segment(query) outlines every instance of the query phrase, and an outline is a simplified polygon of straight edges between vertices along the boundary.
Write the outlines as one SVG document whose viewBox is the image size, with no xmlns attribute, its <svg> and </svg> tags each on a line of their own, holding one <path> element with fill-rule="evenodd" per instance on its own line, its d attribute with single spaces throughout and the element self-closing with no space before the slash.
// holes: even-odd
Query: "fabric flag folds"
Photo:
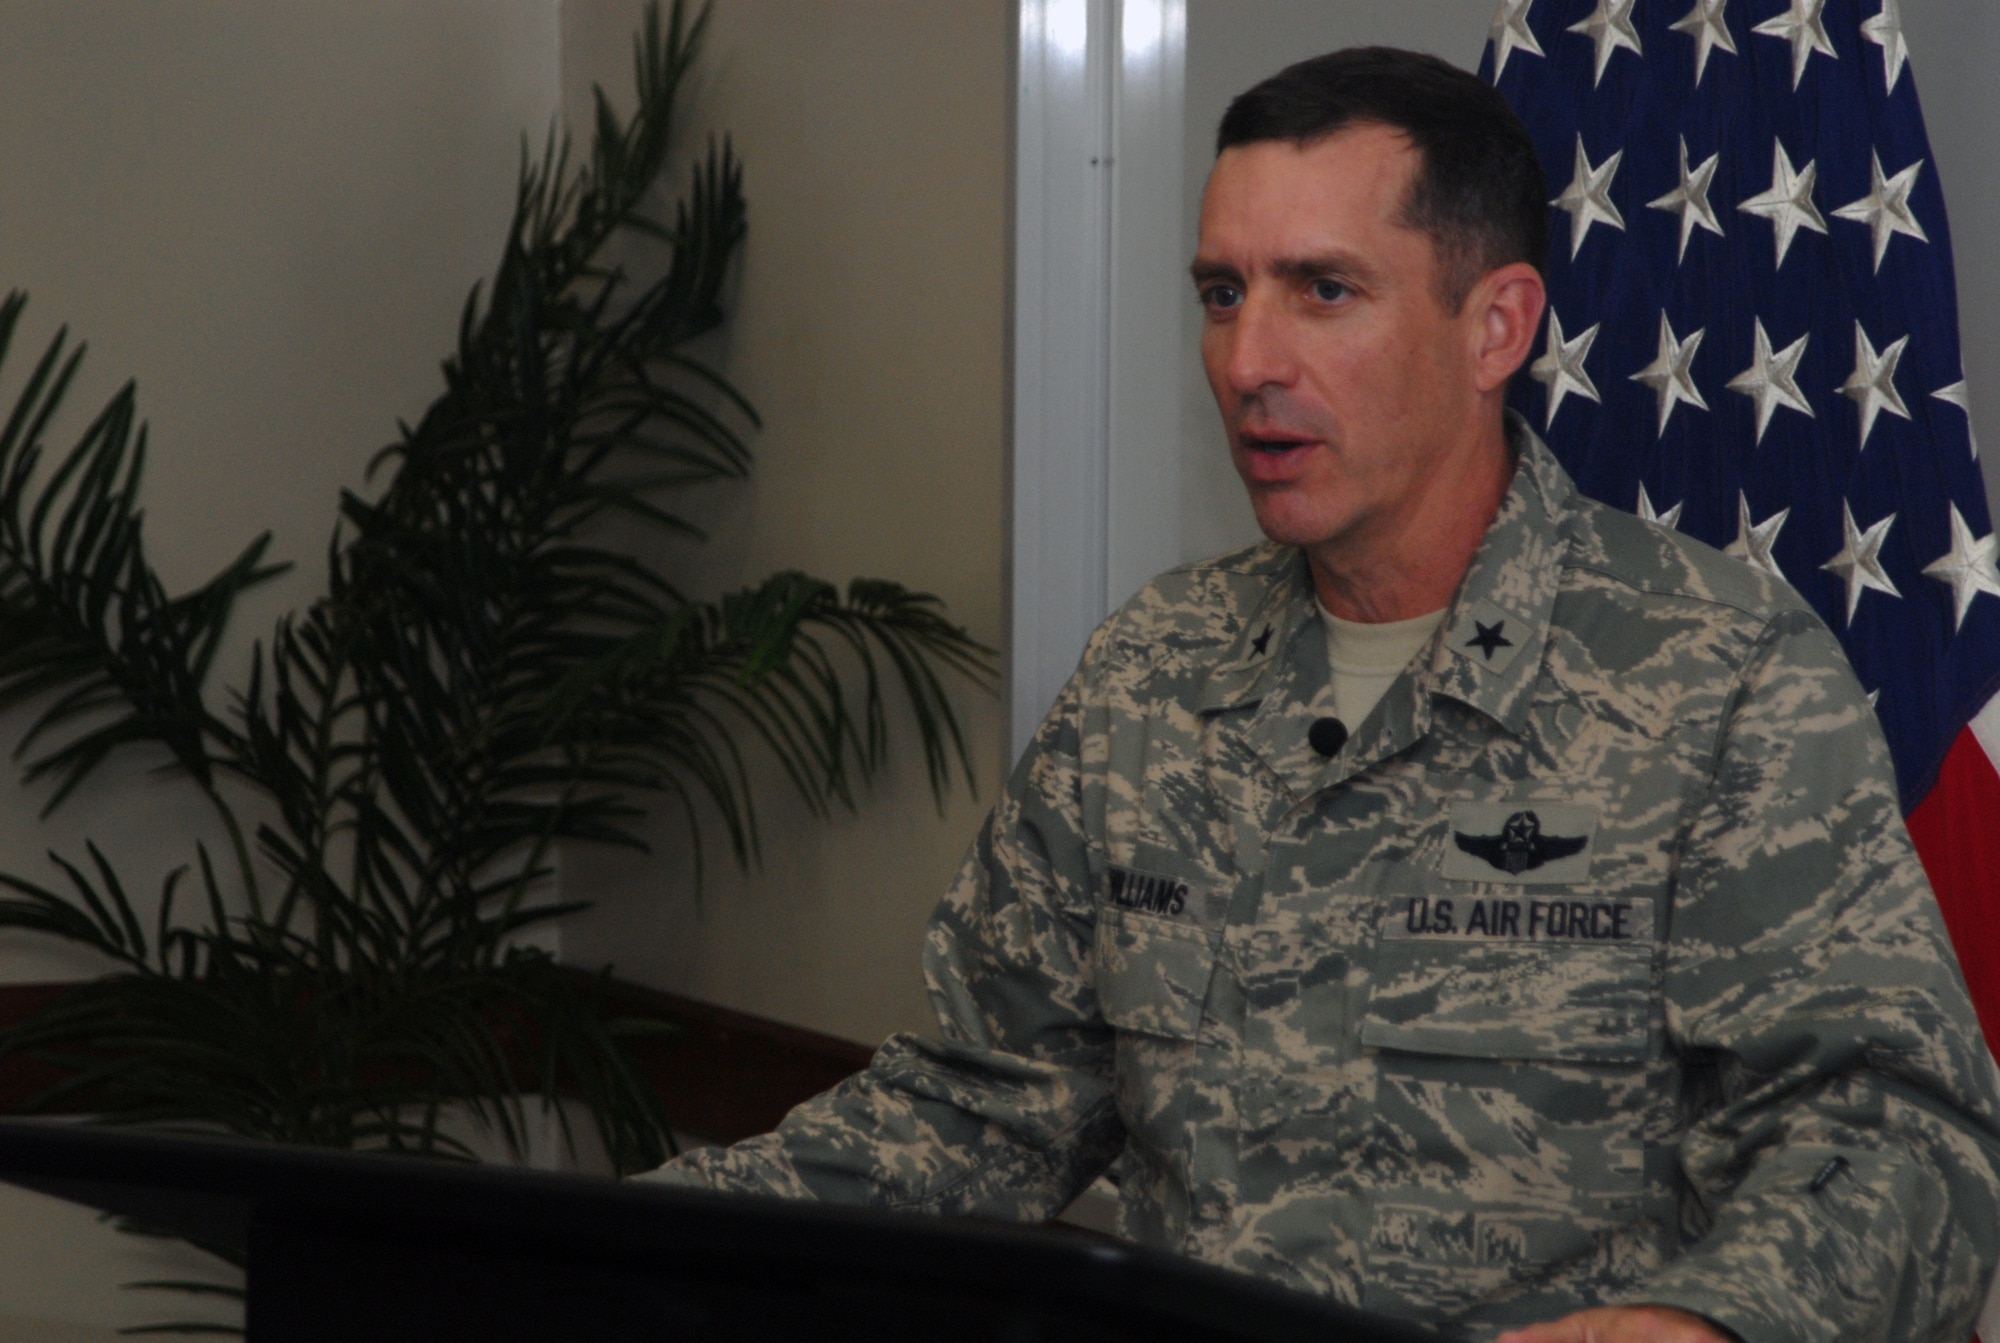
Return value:
<svg viewBox="0 0 2000 1343">
<path fill-rule="evenodd" d="M 1481 70 L 1520 112 L 1538 146 L 1553 192 L 1549 313 L 1545 335 L 1512 397 L 1590 495 L 1685 531 L 1789 580 L 1841 638 L 1890 740 L 1906 816 L 1939 898 L 1990 1044 L 2000 1041 L 2000 568 L 1971 427 L 1946 214 L 1896 0 L 1502 0 Z"/>
</svg>

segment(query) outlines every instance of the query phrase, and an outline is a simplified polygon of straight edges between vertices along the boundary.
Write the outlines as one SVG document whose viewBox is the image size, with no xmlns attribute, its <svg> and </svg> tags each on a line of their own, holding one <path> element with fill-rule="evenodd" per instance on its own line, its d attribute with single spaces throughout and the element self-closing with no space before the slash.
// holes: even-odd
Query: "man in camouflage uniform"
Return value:
<svg viewBox="0 0 2000 1343">
<path fill-rule="evenodd" d="M 1165 574 L 1098 630 L 933 921 L 925 964 L 944 1039 L 894 1038 L 864 1073 L 795 1111 L 774 1134 L 674 1163 L 659 1178 L 779 1195 L 1038 1221 L 1054 1214 L 1116 1157 L 1129 1236 L 1390 1314 L 1457 1323 L 1523 1341 L 1965 1339 L 2000 1244 L 1993 1074 L 1899 809 L 1875 716 L 1831 635 L 1785 585 L 1671 532 L 1586 500 L 1501 398 L 1537 332 L 1546 193 L 1527 138 L 1494 93 L 1444 64 L 1391 52 L 1350 52 L 1293 67 L 1240 99 L 1225 119 L 1193 270 L 1205 313 L 1204 361 L 1268 544 Z M 1349 737 L 1334 730 L 1325 622 L 1389 622 L 1443 610 L 1434 634 Z"/>
</svg>

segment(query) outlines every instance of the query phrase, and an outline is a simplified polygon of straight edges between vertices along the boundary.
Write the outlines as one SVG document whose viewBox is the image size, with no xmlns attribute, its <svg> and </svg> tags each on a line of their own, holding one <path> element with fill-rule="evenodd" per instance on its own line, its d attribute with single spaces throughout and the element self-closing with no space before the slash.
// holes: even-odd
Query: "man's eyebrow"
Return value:
<svg viewBox="0 0 2000 1343">
<path fill-rule="evenodd" d="M 1323 277 L 1332 277 L 1352 281 L 1366 288 L 1374 287 L 1379 278 L 1374 269 L 1351 254 L 1335 252 L 1323 255 L 1279 259 L 1272 264 L 1271 269 L 1282 278 L 1296 282 L 1302 282 Z"/>
<path fill-rule="evenodd" d="M 1351 254 L 1331 253 L 1326 255 L 1282 258 L 1271 263 L 1269 269 L 1281 278 L 1297 283 L 1324 277 L 1331 277 L 1351 281 L 1365 288 L 1373 288 L 1380 281 L 1376 271 Z M 1218 281 L 1242 282 L 1241 272 L 1234 266 L 1222 262 L 1206 261 L 1196 258 L 1188 270 L 1196 286 Z"/>
</svg>

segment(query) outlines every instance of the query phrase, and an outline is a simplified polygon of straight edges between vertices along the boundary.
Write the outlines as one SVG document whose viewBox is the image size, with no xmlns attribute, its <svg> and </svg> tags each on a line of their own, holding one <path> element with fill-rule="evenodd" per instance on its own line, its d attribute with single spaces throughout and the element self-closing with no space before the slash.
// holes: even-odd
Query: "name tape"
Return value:
<svg viewBox="0 0 2000 1343">
<path fill-rule="evenodd" d="M 1111 904 L 1121 908 L 1159 915 L 1178 916 L 1185 910 L 1190 892 L 1189 883 L 1173 878 L 1112 865 L 1107 872 L 1107 895 Z"/>
</svg>

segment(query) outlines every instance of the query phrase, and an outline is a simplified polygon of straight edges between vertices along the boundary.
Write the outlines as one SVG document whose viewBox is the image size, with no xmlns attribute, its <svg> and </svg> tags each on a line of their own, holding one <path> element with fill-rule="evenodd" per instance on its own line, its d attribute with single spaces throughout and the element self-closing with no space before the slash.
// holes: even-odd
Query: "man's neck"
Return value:
<svg viewBox="0 0 2000 1343">
<path fill-rule="evenodd" d="M 1425 500 L 1437 506 L 1414 518 L 1394 536 L 1351 536 L 1307 550 L 1316 595 L 1327 611 L 1344 620 L 1375 623 L 1412 619 L 1448 607 L 1512 482 L 1517 453 L 1501 431 L 1468 465 L 1459 489 L 1430 491 Z"/>
</svg>

